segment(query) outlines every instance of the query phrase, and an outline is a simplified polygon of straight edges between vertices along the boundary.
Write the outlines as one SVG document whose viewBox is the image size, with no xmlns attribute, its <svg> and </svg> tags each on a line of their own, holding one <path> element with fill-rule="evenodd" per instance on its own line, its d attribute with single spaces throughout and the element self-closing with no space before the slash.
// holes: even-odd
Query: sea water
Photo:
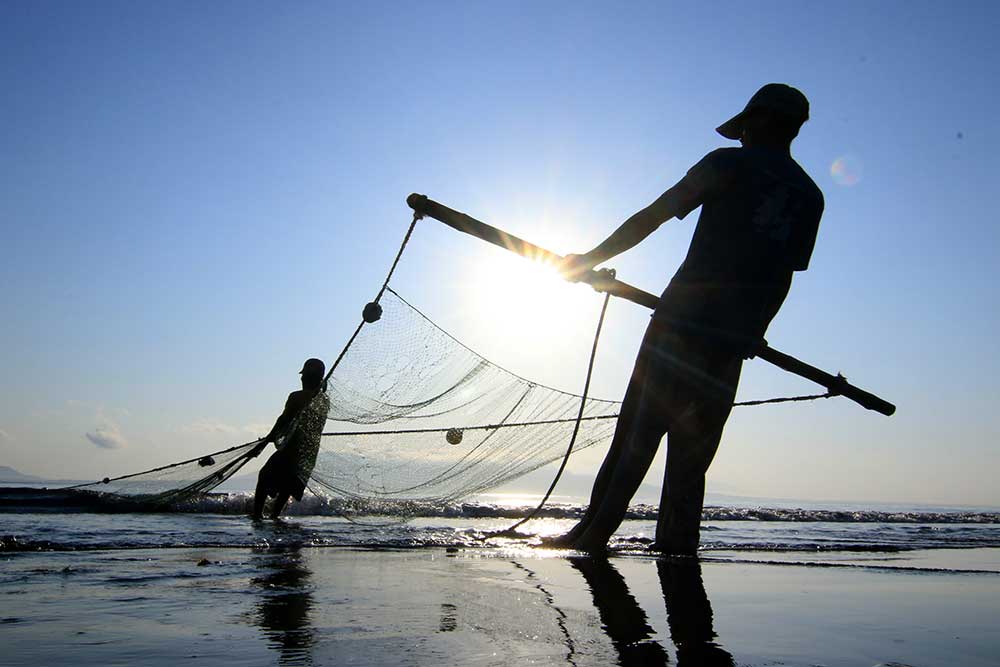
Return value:
<svg viewBox="0 0 1000 667">
<path fill-rule="evenodd" d="M 577 499 L 559 498 L 541 517 L 524 525 L 522 539 L 489 537 L 508 526 L 537 500 L 529 497 L 483 497 L 467 503 L 435 507 L 404 520 L 346 512 L 316 498 L 292 504 L 285 520 L 252 522 L 246 515 L 252 497 L 246 492 L 212 496 L 170 512 L 97 511 L 58 492 L 29 493 L 23 490 L 0 491 L 0 663 L 7 665 L 81 664 L 386 665 L 695 665 L 994 665 L 1000 652 L 1000 633 L 994 621 L 1000 608 L 1000 514 L 987 508 L 860 506 L 741 500 L 706 507 L 699 563 L 669 563 L 648 549 L 655 530 L 655 508 L 636 505 L 611 541 L 611 560 L 586 559 L 573 552 L 539 548 L 539 536 L 559 534 L 572 526 L 585 507 Z"/>
<path fill-rule="evenodd" d="M 413 517 L 372 516 L 309 495 L 300 503 L 291 503 L 284 521 L 252 523 L 247 517 L 253 496 L 246 492 L 215 494 L 182 506 L 180 511 L 141 512 L 103 511 L 76 504 L 63 491 L 0 489 L 0 551 L 68 551 L 110 549 L 206 547 L 233 548 L 238 547 L 265 548 L 276 545 L 410 549 L 433 548 L 478 548 L 508 544 L 510 538 L 490 538 L 490 533 L 503 530 L 533 507 L 534 497 L 487 495 L 466 503 L 422 506 Z M 703 515 L 701 557 L 706 558 L 892 567 L 927 567 L 1000 572 L 1000 512 L 984 508 L 837 505 L 787 501 L 741 499 L 724 505 L 707 505 Z M 646 505 L 634 505 L 609 545 L 616 554 L 647 554 L 655 533 L 656 507 Z M 538 518 L 519 528 L 525 545 L 538 545 L 541 538 L 567 531 L 583 513 L 586 505 L 563 497 L 545 507 Z"/>
</svg>

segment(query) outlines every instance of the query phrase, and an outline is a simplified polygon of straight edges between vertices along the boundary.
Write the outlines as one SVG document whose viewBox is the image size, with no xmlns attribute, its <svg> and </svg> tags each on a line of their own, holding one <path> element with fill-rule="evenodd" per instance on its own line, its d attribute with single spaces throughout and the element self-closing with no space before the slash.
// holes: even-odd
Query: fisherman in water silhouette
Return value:
<svg viewBox="0 0 1000 667">
<path fill-rule="evenodd" d="M 809 103 L 800 90 L 772 82 L 756 92 L 742 111 L 717 129 L 723 137 L 740 141 L 742 147 L 716 149 L 691 168 L 686 176 L 647 207 L 634 214 L 603 242 L 583 255 L 567 255 L 559 269 L 570 279 L 635 246 L 670 218 L 682 219 L 699 205 L 702 209 L 686 258 L 663 293 L 646 331 L 625 396 L 612 444 L 596 478 L 587 514 L 570 532 L 551 541 L 555 544 L 590 551 L 602 550 L 623 519 L 629 502 L 646 474 L 662 437 L 669 433 L 666 466 L 654 548 L 668 554 L 692 556 L 697 552 L 706 473 L 716 452 L 735 396 L 743 359 L 751 357 L 788 292 L 794 272 L 807 270 L 824 205 L 822 192 L 790 155 L 790 146 L 808 116 Z"/>
<path fill-rule="evenodd" d="M 291 496 L 300 501 L 316 461 L 323 428 L 329 411 L 330 401 L 325 389 L 325 364 L 319 359 L 312 358 L 306 360 L 300 373 L 302 389 L 289 394 L 283 411 L 270 431 L 250 453 L 255 457 L 262 452 L 269 442 L 275 443 L 277 450 L 260 470 L 254 500 L 253 519 L 263 519 L 263 510 L 268 497 L 275 497 L 271 516 L 277 520 Z"/>
</svg>

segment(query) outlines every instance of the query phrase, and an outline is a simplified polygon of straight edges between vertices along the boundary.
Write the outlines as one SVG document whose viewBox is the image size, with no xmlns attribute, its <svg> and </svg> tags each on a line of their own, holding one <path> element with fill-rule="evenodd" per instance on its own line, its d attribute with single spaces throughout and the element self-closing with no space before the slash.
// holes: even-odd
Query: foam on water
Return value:
<svg viewBox="0 0 1000 667">
<path fill-rule="evenodd" d="M 546 507 L 535 520 L 523 527 L 524 539 L 484 539 L 490 532 L 503 530 L 530 508 L 501 502 L 473 502 L 450 505 L 409 504 L 405 507 L 371 507 L 309 495 L 290 506 L 287 521 L 254 523 L 247 518 L 253 495 L 249 493 L 212 494 L 186 503 L 169 512 L 116 503 L 107 504 L 98 497 L 61 490 L 0 489 L 0 552 L 77 551 L 208 547 L 268 549 L 276 546 L 343 547 L 374 549 L 472 549 L 498 552 L 539 547 L 541 536 L 560 534 L 569 529 L 585 510 L 583 504 L 563 503 Z M 1000 572 L 1000 513 L 980 510 L 759 507 L 706 507 L 703 517 L 702 557 L 829 566 L 902 567 Z M 648 556 L 656 527 L 656 507 L 649 505 L 635 505 L 609 546 L 615 553 Z M 988 554 L 971 562 L 952 556 L 923 557 L 922 553 L 953 554 L 958 551 Z"/>
<path fill-rule="evenodd" d="M 203 513 L 15 513 L 2 514 L 0 551 L 12 556 L 28 552 L 129 550 L 136 549 L 320 547 L 389 550 L 451 549 L 483 551 L 486 555 L 528 550 L 541 553 L 539 535 L 559 534 L 573 526 L 573 519 L 545 519 L 527 523 L 524 539 L 481 539 L 510 525 L 509 519 L 450 517 L 418 518 L 404 524 L 358 524 L 341 518 L 317 516 L 293 517 L 286 521 L 254 523 L 244 516 Z M 799 522 L 725 521 L 705 523 L 702 538 L 702 557 L 761 562 L 776 560 L 805 564 L 885 566 L 901 567 L 919 554 L 930 551 L 941 554 L 931 569 L 1000 571 L 1000 526 L 993 524 L 906 524 Z M 656 522 L 628 520 L 609 544 L 612 551 L 621 555 L 656 556 L 649 548 Z M 956 562 L 956 553 L 989 552 L 975 568 Z"/>
<path fill-rule="evenodd" d="M 1000 511 L 952 509 L 944 510 L 828 509 L 824 508 L 708 506 L 703 511 L 703 521 L 738 521 L 816 523 L 946 524 L 1000 524 Z M 365 516 L 381 515 L 400 517 L 495 518 L 518 519 L 534 508 L 533 504 L 516 505 L 504 502 L 474 502 L 439 504 L 427 502 L 371 503 L 307 494 L 303 499 L 288 506 L 286 514 L 294 516 Z M 143 511 L 142 505 L 102 497 L 96 494 L 63 489 L 14 488 L 0 488 L 0 511 L 7 512 L 50 510 L 55 511 L 100 511 L 121 512 Z M 251 511 L 253 495 L 250 491 L 225 493 L 211 493 L 176 505 L 172 510 L 181 513 L 233 514 L 244 515 Z M 587 506 L 575 503 L 549 503 L 537 514 L 541 518 L 580 519 Z M 656 520 L 658 509 L 656 505 L 638 504 L 630 507 L 625 519 L 639 521 Z M 154 509 L 162 513 L 162 506 Z"/>
</svg>

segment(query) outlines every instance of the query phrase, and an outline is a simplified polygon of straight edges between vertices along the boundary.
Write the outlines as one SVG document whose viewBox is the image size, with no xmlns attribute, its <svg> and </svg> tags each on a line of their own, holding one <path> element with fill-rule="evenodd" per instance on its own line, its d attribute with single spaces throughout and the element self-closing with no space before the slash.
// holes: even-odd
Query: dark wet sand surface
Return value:
<svg viewBox="0 0 1000 667">
<path fill-rule="evenodd" d="M 566 553 L 517 548 L 447 551 L 443 549 L 383 550 L 302 547 L 285 549 L 206 548 L 0 554 L 0 641 L 5 665 L 101 664 L 334 665 L 658 665 L 996 665 L 1000 655 L 1000 575 L 708 561 L 699 566 L 633 556 L 601 560 L 569 558 Z M 979 556 L 996 560 L 995 549 Z"/>
</svg>

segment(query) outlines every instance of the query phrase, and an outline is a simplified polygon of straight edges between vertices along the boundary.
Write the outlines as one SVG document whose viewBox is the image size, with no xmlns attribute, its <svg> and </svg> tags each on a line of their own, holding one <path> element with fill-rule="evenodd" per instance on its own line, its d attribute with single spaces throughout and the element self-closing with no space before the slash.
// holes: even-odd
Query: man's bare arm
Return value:
<svg viewBox="0 0 1000 667">
<path fill-rule="evenodd" d="M 581 255 L 567 255 L 559 269 L 570 277 L 582 273 L 607 260 L 632 248 L 651 234 L 665 222 L 687 210 L 682 206 L 688 193 L 681 183 L 668 190 L 648 206 L 631 216 L 606 239 L 592 250 Z"/>
</svg>

